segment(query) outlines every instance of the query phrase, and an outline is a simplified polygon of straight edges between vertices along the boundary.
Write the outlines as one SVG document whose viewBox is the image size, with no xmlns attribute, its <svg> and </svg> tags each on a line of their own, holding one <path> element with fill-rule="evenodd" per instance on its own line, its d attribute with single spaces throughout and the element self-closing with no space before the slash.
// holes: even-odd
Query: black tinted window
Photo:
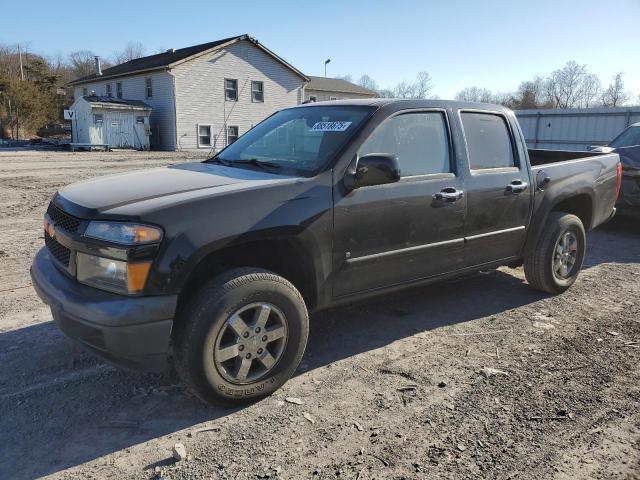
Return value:
<svg viewBox="0 0 640 480">
<path fill-rule="evenodd" d="M 640 126 L 633 126 L 628 128 L 624 131 L 616 138 L 608 145 L 614 148 L 621 148 L 640 145 Z"/>
<path fill-rule="evenodd" d="M 462 113 L 461 116 L 468 150 L 471 169 L 481 169 L 511 167 L 515 166 L 514 154 L 510 135 L 505 120 L 502 116 L 482 113 Z"/>
<path fill-rule="evenodd" d="M 365 142 L 360 149 L 359 156 L 374 153 L 382 153 L 396 155 L 399 162 L 402 176 L 409 176 L 450 172 L 449 147 L 448 137 L 443 114 L 438 112 L 419 112 L 399 115 L 385 121 Z"/>
</svg>

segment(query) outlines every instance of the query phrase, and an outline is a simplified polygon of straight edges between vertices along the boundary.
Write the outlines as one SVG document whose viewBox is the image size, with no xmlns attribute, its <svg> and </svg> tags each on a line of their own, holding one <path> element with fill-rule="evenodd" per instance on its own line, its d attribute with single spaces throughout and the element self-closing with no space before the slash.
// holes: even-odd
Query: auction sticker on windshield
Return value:
<svg viewBox="0 0 640 480">
<path fill-rule="evenodd" d="M 332 122 L 317 122 L 311 127 L 311 131 L 316 131 L 316 132 L 320 131 L 325 132 L 339 132 L 344 131 L 353 123 L 348 121 L 336 121 Z"/>
</svg>

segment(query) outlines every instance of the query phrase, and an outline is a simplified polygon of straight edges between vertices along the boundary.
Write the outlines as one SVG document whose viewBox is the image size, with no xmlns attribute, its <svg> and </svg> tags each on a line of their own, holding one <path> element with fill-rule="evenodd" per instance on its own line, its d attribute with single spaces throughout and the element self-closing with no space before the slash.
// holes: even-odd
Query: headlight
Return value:
<svg viewBox="0 0 640 480">
<path fill-rule="evenodd" d="M 84 235 L 88 237 L 126 245 L 134 245 L 159 242 L 162 238 L 162 229 L 155 227 L 129 223 L 93 221 L 89 223 Z"/>
<path fill-rule="evenodd" d="M 77 280 L 82 283 L 98 288 L 119 293 L 131 294 L 138 293 L 143 290 L 151 266 L 151 262 L 145 262 L 129 263 L 122 261 L 105 258 L 78 252 L 76 257 L 77 273 Z"/>
</svg>

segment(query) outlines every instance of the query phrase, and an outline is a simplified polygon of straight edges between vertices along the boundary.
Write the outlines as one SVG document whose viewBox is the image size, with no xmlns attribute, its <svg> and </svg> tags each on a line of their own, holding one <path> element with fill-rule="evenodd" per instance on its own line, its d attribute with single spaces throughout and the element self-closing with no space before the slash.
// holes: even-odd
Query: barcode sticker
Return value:
<svg viewBox="0 0 640 480">
<path fill-rule="evenodd" d="M 325 132 L 341 132 L 346 130 L 353 122 L 341 121 L 335 121 L 333 122 L 319 122 L 315 123 L 311 129 L 311 131 L 316 131 L 316 132 L 320 131 Z"/>
</svg>

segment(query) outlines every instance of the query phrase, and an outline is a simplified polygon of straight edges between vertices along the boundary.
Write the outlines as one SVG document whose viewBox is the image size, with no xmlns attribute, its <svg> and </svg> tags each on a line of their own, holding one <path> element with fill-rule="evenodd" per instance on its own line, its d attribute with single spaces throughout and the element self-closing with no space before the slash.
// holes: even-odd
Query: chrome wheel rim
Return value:
<svg viewBox="0 0 640 480">
<path fill-rule="evenodd" d="M 284 352 L 288 335 L 288 330 L 286 318 L 282 312 L 272 304 L 261 302 L 247 305 L 237 310 L 228 317 L 217 336 L 213 353 L 215 366 L 220 374 L 228 381 L 235 384 L 246 384 L 255 382 L 265 377 L 276 367 Z"/>
<path fill-rule="evenodd" d="M 553 271 L 557 278 L 564 280 L 568 279 L 573 275 L 578 253 L 578 238 L 573 232 L 567 231 L 561 235 L 556 244 L 553 260 Z"/>
</svg>

